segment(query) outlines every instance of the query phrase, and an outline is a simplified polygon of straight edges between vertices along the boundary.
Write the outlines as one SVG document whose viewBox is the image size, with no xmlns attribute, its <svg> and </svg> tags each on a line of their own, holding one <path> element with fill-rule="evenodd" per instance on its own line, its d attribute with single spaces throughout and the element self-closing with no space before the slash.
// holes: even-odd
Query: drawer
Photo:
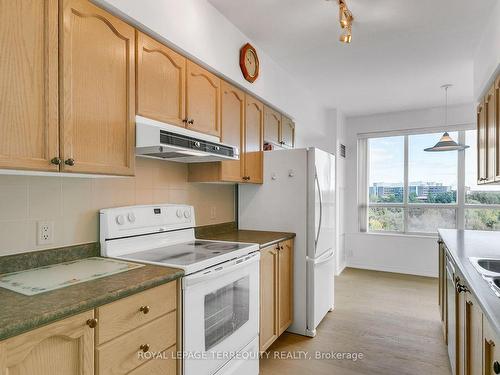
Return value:
<svg viewBox="0 0 500 375">
<path fill-rule="evenodd" d="M 145 363 L 150 357 L 141 358 L 141 351 L 140 347 L 145 344 L 149 345 L 149 352 L 157 354 L 176 344 L 176 333 L 177 329 L 176 324 L 177 319 L 176 310 L 137 329 L 98 347 L 96 351 L 96 363 L 98 375 L 120 375 L 125 374 Z"/>
<path fill-rule="evenodd" d="M 175 281 L 134 295 L 100 307 L 96 309 L 96 316 L 98 320 L 98 324 L 96 332 L 96 343 L 99 345 L 136 328 L 176 309 L 177 305 L 177 282 Z M 141 311 L 141 308 L 147 306 L 148 308 Z"/>
<path fill-rule="evenodd" d="M 154 358 L 130 372 L 128 375 L 175 375 L 177 372 L 177 362 L 174 357 L 176 351 L 176 347 L 175 345 L 163 352 L 162 357 L 158 358 Z"/>
</svg>

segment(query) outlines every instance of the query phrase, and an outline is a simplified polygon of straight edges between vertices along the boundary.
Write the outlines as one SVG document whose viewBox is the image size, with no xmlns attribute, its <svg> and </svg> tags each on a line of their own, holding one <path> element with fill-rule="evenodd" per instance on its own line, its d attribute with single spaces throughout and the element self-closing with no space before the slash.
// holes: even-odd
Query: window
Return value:
<svg viewBox="0 0 500 375">
<path fill-rule="evenodd" d="M 366 182 L 368 186 L 368 212 L 359 209 L 363 219 L 368 221 L 368 232 L 391 232 L 433 234 L 440 228 L 458 228 L 488 230 L 500 230 L 500 186 L 477 185 L 476 130 L 450 132 L 453 139 L 470 146 L 468 150 L 457 152 L 425 152 L 424 148 L 434 145 L 442 137 L 442 132 L 436 133 L 370 138 L 359 144 L 366 149 L 367 161 L 366 166 Z M 362 223 L 361 228 L 367 226 Z"/>
</svg>

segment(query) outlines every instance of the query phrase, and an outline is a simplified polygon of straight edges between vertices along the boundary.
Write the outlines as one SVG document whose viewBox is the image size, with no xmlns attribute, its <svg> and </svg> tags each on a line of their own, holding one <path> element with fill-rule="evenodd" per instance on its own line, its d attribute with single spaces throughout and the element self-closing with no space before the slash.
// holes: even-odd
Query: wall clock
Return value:
<svg viewBox="0 0 500 375">
<path fill-rule="evenodd" d="M 257 53 L 255 49 L 251 44 L 247 43 L 240 50 L 240 67 L 244 77 L 246 80 L 252 83 L 258 78 L 259 72 L 259 61 Z"/>
</svg>

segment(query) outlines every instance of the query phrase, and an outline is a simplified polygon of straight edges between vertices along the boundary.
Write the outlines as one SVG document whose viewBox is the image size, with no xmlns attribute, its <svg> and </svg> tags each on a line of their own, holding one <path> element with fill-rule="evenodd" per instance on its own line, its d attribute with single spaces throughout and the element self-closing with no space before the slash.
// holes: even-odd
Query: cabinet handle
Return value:
<svg viewBox="0 0 500 375">
<path fill-rule="evenodd" d="M 244 175 L 243 180 L 247 181 L 250 180 L 250 176 L 245 176 Z"/>
<path fill-rule="evenodd" d="M 283 246 L 280 246 L 280 249 L 283 250 L 284 249 Z"/>
<path fill-rule="evenodd" d="M 485 181 L 488 179 L 486 178 L 483 177 L 479 178 L 479 181 Z"/>
<path fill-rule="evenodd" d="M 456 285 L 456 291 L 457 293 L 468 292 L 468 289 L 465 285 L 458 283 Z"/>
<path fill-rule="evenodd" d="M 188 119 L 186 118 L 184 119 L 182 119 L 183 124 L 184 123 L 187 123 L 188 121 Z"/>
<path fill-rule="evenodd" d="M 148 344 L 143 344 L 140 346 L 140 350 L 141 350 L 145 353 L 149 351 L 150 347 L 150 345 Z"/>
<path fill-rule="evenodd" d="M 91 318 L 93 319 L 88 319 L 86 322 L 86 323 L 89 327 L 93 329 L 96 328 L 98 321 L 98 319 L 96 318 Z"/>
<path fill-rule="evenodd" d="M 191 119 L 187 121 L 188 124 L 193 125 L 194 123 L 194 119 Z"/>
<path fill-rule="evenodd" d="M 72 158 L 68 158 L 70 159 L 67 159 L 63 162 L 67 165 L 70 166 L 74 166 L 75 164 L 75 160 Z"/>
<path fill-rule="evenodd" d="M 497 361 L 496 360 L 493 364 L 493 370 L 495 374 L 500 374 L 500 363 Z"/>
<path fill-rule="evenodd" d="M 51 164 L 57 165 L 61 165 L 62 163 L 62 159 L 58 157 L 53 157 L 55 158 L 52 158 L 50 162 L 51 162 Z"/>
<path fill-rule="evenodd" d="M 146 305 L 142 306 L 141 306 L 139 310 L 141 312 L 144 314 L 148 314 L 150 311 L 150 306 Z"/>
</svg>

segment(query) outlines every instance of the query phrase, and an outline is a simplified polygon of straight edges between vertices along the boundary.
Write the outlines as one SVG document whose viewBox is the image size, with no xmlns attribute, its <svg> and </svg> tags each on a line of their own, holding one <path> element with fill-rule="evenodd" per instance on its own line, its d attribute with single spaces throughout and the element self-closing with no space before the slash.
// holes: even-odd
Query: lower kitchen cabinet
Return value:
<svg viewBox="0 0 500 375">
<path fill-rule="evenodd" d="M 178 285 L 176 281 L 168 283 L 74 316 L 8 339 L 0 342 L 0 375 L 121 375 L 125 374 L 142 375 L 175 375 L 178 371 L 178 363 L 173 354 L 177 351 L 177 336 L 178 324 L 177 303 Z"/>
<path fill-rule="evenodd" d="M 457 267 L 453 276 L 454 284 L 454 297 L 447 298 L 446 283 L 447 277 L 446 272 L 442 270 L 442 256 L 446 257 L 447 249 L 443 242 L 439 241 L 440 254 L 439 267 L 439 301 L 442 306 L 440 311 L 444 311 L 443 325 L 446 338 L 449 330 L 454 330 L 456 340 L 446 344 L 455 346 L 448 351 L 455 352 L 455 367 L 457 375 L 487 375 L 500 374 L 500 339 L 497 333 L 492 329 L 479 304 Z M 456 322 L 449 321 L 446 317 L 449 307 L 455 311 L 451 316 L 456 318 Z M 454 303 L 451 308 L 448 303 Z"/>
<path fill-rule="evenodd" d="M 94 319 L 94 311 L 89 311 L 8 339 L 0 343 L 0 374 L 33 375 L 94 375 L 94 330 L 85 323 L 89 320 Z"/>
<path fill-rule="evenodd" d="M 261 250 L 260 269 L 260 348 L 261 351 L 267 350 L 272 343 L 289 327 L 293 319 L 293 240 L 288 240 L 268 247 Z"/>
<path fill-rule="evenodd" d="M 464 366 L 463 366 L 465 374 L 474 375 L 482 375 L 482 345 L 483 323 L 483 316 L 482 311 L 477 302 L 471 293 L 467 292 L 465 299 L 464 314 L 464 342 L 465 342 L 463 355 L 464 361 Z"/>
<path fill-rule="evenodd" d="M 489 375 L 500 374 L 500 339 L 494 331 L 486 320 L 484 320 L 483 325 L 483 339 L 482 343 L 483 355 L 484 375 Z"/>
</svg>

